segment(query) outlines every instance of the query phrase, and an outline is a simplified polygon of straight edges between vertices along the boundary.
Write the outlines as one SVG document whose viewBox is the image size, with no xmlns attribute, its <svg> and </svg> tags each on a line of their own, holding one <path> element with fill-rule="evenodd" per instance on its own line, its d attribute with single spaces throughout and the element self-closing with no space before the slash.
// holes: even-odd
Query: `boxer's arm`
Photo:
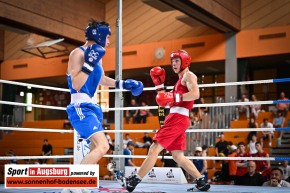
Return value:
<svg viewBox="0 0 290 193">
<path fill-rule="evenodd" d="M 72 51 L 69 57 L 68 67 L 67 72 L 71 77 L 72 81 L 72 85 L 75 90 L 79 91 L 83 85 L 84 85 L 87 80 L 88 76 L 87 74 L 81 72 L 82 67 L 84 63 L 83 53 L 84 52 L 79 49 L 74 49 L 76 50 Z"/>
<path fill-rule="evenodd" d="M 190 101 L 198 99 L 200 96 L 199 88 L 198 86 L 197 79 L 196 75 L 191 72 L 186 72 L 184 75 L 181 83 L 188 88 L 189 92 L 183 94 L 182 99 L 183 97 L 183 101 Z"/>
</svg>

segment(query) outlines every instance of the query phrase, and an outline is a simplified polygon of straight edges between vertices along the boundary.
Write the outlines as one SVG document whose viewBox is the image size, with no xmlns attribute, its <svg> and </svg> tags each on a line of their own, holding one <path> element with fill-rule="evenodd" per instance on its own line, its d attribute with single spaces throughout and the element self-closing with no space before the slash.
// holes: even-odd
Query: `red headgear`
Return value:
<svg viewBox="0 0 290 193">
<path fill-rule="evenodd" d="M 186 67 L 190 66 L 191 60 L 191 58 L 187 52 L 183 50 L 177 50 L 179 51 L 172 52 L 170 56 L 171 60 L 174 58 L 180 58 L 181 60 L 181 66 L 180 71 L 184 70 Z"/>
</svg>

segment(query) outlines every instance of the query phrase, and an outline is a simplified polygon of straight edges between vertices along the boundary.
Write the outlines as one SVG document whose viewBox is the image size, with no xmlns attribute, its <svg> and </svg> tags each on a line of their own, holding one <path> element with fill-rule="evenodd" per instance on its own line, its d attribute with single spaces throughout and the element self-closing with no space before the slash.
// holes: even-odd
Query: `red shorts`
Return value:
<svg viewBox="0 0 290 193">
<path fill-rule="evenodd" d="M 186 131 L 190 124 L 188 116 L 183 115 L 176 113 L 170 113 L 165 119 L 163 127 L 161 127 L 155 135 L 153 139 L 153 141 L 157 141 L 159 143 L 166 149 L 169 151 L 178 150 L 185 150 L 186 148 L 186 135 L 185 131 Z"/>
</svg>

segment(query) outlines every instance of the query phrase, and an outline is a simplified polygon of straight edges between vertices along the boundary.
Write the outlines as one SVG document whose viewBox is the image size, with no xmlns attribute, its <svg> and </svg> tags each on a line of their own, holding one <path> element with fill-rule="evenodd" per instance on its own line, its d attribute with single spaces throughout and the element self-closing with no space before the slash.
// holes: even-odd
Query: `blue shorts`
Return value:
<svg viewBox="0 0 290 193">
<path fill-rule="evenodd" d="M 66 110 L 68 114 L 68 117 L 73 127 L 79 134 L 81 139 L 83 139 L 87 140 L 88 144 L 90 143 L 89 138 L 94 134 L 98 132 L 102 132 L 105 130 L 102 128 L 103 114 L 102 109 L 98 105 L 90 103 L 76 103 L 68 105 Z"/>
</svg>

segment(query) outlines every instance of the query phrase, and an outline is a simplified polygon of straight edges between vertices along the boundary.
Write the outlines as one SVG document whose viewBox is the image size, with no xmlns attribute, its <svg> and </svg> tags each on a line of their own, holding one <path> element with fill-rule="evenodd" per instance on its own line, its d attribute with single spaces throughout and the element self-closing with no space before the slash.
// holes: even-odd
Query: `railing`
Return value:
<svg viewBox="0 0 290 193">
<path fill-rule="evenodd" d="M 234 120 L 238 119 L 238 109 L 234 106 L 220 106 L 216 107 L 210 107 L 209 109 L 209 113 L 204 113 L 206 114 L 201 115 L 201 119 L 198 123 L 188 129 L 209 129 L 207 128 L 215 129 L 230 128 L 231 121 Z M 216 142 L 216 137 L 217 137 L 223 132 L 202 132 L 198 133 L 192 132 L 187 135 L 187 151 L 188 155 L 192 154 L 194 150 L 195 147 L 198 146 L 206 145 L 209 147 L 214 147 Z M 225 103 L 224 99 L 220 97 L 216 97 L 216 99 L 215 103 Z M 238 100 L 234 97 L 230 97 L 230 101 L 228 102 L 237 102 Z"/>
</svg>

